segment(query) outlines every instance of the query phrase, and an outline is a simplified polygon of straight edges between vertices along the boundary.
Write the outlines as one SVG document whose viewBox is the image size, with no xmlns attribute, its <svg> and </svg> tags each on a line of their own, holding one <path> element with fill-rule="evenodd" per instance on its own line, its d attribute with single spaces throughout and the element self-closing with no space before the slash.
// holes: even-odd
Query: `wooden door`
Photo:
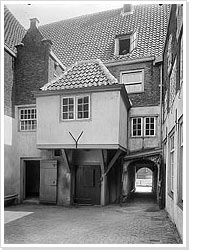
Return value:
<svg viewBox="0 0 197 250">
<path fill-rule="evenodd" d="M 41 162 L 40 181 L 40 200 L 41 202 L 52 203 L 56 203 L 57 191 L 57 161 L 51 160 L 42 160 Z"/>
<path fill-rule="evenodd" d="M 100 204 L 100 181 L 101 175 L 100 166 L 89 166 L 85 165 L 87 166 L 76 166 L 75 183 L 75 202 L 81 204 L 91 204 L 93 205 Z"/>
</svg>

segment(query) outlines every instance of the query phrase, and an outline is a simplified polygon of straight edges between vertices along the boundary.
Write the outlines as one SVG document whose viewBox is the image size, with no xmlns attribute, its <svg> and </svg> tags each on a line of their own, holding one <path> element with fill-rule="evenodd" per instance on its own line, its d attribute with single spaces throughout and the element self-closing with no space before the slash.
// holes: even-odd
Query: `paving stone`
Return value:
<svg viewBox="0 0 197 250">
<path fill-rule="evenodd" d="M 13 206 L 5 208 L 5 243 L 12 244 L 181 244 L 181 241 L 174 225 L 169 219 L 165 210 L 159 210 L 157 204 L 151 201 L 135 200 L 137 201 L 119 205 L 111 205 L 103 207 L 96 206 L 80 207 L 65 207 L 46 205 L 35 205 L 25 204 Z M 12 217 L 9 221 L 8 216 Z"/>
</svg>

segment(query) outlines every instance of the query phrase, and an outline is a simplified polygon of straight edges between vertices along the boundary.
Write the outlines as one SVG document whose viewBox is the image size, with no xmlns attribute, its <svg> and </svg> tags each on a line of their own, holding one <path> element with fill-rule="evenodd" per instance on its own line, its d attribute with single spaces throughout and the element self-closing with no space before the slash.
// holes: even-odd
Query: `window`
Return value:
<svg viewBox="0 0 197 250">
<path fill-rule="evenodd" d="M 89 118 L 89 96 L 84 96 L 86 97 L 77 97 L 77 119 L 85 119 Z"/>
<path fill-rule="evenodd" d="M 181 41 L 180 54 L 180 87 L 182 85 L 183 79 L 183 37 L 181 37 Z"/>
<path fill-rule="evenodd" d="M 132 118 L 132 136 L 142 136 L 142 118 Z"/>
<path fill-rule="evenodd" d="M 146 117 L 145 120 L 145 136 L 154 136 L 155 134 L 155 117 Z"/>
<path fill-rule="evenodd" d="M 35 131 L 37 126 L 37 119 L 36 112 L 36 108 L 30 107 L 32 108 L 25 108 L 19 109 L 19 123 L 20 123 L 19 127 L 20 131 Z"/>
<path fill-rule="evenodd" d="M 63 97 L 62 100 L 62 120 L 73 120 L 78 119 L 76 120 L 89 119 L 90 117 L 90 96 L 88 95 L 84 96 L 68 97 Z"/>
<path fill-rule="evenodd" d="M 171 107 L 175 98 L 176 94 L 176 70 L 177 72 L 176 65 L 176 58 L 175 60 L 172 71 L 170 77 L 170 91 L 169 102 L 169 106 Z"/>
<path fill-rule="evenodd" d="M 183 122 L 182 117 L 179 123 L 179 127 L 178 136 L 179 136 L 178 141 L 178 159 L 178 190 L 178 205 L 179 203 L 182 207 L 183 199 Z"/>
<path fill-rule="evenodd" d="M 156 117 L 134 117 L 136 118 L 132 118 L 131 123 L 131 135 L 134 137 L 144 136 L 145 137 L 155 136 L 156 134 Z"/>
<path fill-rule="evenodd" d="M 136 48 L 137 44 L 137 32 L 135 32 L 130 35 L 117 36 L 117 38 L 115 40 L 115 55 L 123 55 L 127 54 L 131 52 Z"/>
<path fill-rule="evenodd" d="M 170 187 L 169 185 L 170 189 L 170 193 L 173 193 L 174 191 L 174 153 L 175 149 L 174 144 L 174 132 L 170 137 L 170 146 L 169 144 L 170 149 L 170 153 L 169 157 L 170 157 L 169 161 L 170 173 Z"/>
<path fill-rule="evenodd" d="M 66 97 L 68 98 L 63 98 L 63 102 L 62 109 L 63 107 L 62 114 L 62 118 L 65 120 L 73 120 L 74 118 L 74 108 L 75 106 L 74 101 L 74 97 Z"/>
<path fill-rule="evenodd" d="M 129 53 L 130 51 L 130 38 L 126 38 L 128 39 L 120 39 L 119 42 L 119 55 L 123 55 Z"/>
<path fill-rule="evenodd" d="M 121 72 L 121 77 L 120 75 L 121 81 L 121 83 L 124 83 L 127 91 L 127 93 L 134 93 L 143 92 L 144 90 L 144 71 L 142 70 L 134 70 L 136 71 Z"/>
</svg>

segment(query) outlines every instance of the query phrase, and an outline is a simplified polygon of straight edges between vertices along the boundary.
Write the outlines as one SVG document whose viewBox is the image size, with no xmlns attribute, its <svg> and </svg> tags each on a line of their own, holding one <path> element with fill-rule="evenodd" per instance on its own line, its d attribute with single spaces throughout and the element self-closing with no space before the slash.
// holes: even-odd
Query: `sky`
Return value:
<svg viewBox="0 0 197 250">
<path fill-rule="evenodd" d="M 39 21 L 39 25 L 43 25 L 49 23 L 69 18 L 83 15 L 102 11 L 112 9 L 121 8 L 124 3 L 131 3 L 131 1 L 73 1 L 60 1 L 62 2 L 56 1 L 29 1 L 18 2 L 16 1 L 15 3 L 11 2 L 6 2 L 6 5 L 16 18 L 24 27 L 26 29 L 28 29 L 30 24 L 28 19 L 36 17 Z"/>
</svg>

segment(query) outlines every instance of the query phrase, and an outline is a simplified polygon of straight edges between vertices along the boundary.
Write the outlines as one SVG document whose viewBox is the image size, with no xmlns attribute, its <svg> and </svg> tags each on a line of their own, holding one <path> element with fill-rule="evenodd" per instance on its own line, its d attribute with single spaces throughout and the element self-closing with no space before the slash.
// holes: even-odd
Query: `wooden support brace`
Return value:
<svg viewBox="0 0 197 250">
<path fill-rule="evenodd" d="M 122 151 L 119 149 L 118 149 L 110 162 L 107 167 L 107 169 L 105 173 L 103 174 L 106 175 L 107 175 L 110 170 L 113 166 L 116 161 L 120 155 Z"/>
<path fill-rule="evenodd" d="M 67 155 L 64 149 L 61 149 L 62 156 L 65 163 L 66 168 L 68 173 L 72 172 L 70 170 L 70 169 L 68 160 Z"/>
</svg>

